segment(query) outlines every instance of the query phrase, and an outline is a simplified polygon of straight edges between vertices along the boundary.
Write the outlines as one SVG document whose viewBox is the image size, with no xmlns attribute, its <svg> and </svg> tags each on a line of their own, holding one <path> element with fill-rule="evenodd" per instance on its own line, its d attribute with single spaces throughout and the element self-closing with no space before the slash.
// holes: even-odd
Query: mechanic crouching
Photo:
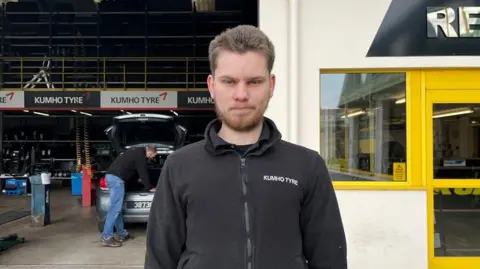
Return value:
<svg viewBox="0 0 480 269">
<path fill-rule="evenodd" d="M 122 212 L 123 204 L 125 193 L 125 181 L 134 178 L 137 174 L 147 190 L 154 192 L 155 188 L 151 186 L 149 178 L 148 167 L 148 160 L 153 158 L 157 155 L 156 146 L 150 145 L 149 146 L 129 149 L 119 156 L 115 160 L 108 169 L 105 179 L 110 191 L 110 206 L 107 215 L 103 231 L 101 234 L 101 245 L 109 247 L 120 247 L 124 241 L 134 238 L 125 230 Z M 118 241 L 114 236 L 114 227 L 116 228 L 118 236 Z"/>
</svg>

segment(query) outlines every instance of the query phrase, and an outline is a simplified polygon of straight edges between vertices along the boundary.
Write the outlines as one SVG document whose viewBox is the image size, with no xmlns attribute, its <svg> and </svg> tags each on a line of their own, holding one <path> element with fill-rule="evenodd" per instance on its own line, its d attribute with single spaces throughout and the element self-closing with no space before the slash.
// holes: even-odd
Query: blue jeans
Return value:
<svg viewBox="0 0 480 269">
<path fill-rule="evenodd" d="M 113 237 L 115 226 L 118 236 L 125 236 L 129 233 L 124 229 L 124 224 L 122 212 L 125 192 L 125 182 L 118 177 L 110 174 L 107 174 L 105 178 L 107 185 L 109 189 L 110 199 L 110 206 L 107 214 L 105 223 L 104 228 L 102 234 L 101 234 L 103 238 L 108 238 Z"/>
</svg>

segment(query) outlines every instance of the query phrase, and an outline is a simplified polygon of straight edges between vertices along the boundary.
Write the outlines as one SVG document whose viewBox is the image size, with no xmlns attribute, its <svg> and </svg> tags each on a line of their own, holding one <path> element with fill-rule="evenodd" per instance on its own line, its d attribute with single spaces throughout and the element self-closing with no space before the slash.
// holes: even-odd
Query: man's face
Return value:
<svg viewBox="0 0 480 269">
<path fill-rule="evenodd" d="M 223 124 L 236 131 L 242 132 L 246 132 L 251 130 L 260 124 L 274 90 L 275 82 L 275 76 L 269 74 L 266 55 L 256 52 L 249 52 L 242 54 L 226 51 L 221 51 L 217 58 L 217 66 L 214 71 L 214 75 L 210 75 L 207 80 L 209 91 L 211 96 L 215 101 L 216 111 Z"/>
</svg>

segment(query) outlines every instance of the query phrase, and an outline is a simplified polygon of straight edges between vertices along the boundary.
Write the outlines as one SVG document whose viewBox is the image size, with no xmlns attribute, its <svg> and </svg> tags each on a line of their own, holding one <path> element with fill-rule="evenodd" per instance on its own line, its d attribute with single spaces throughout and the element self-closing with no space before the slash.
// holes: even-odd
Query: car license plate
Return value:
<svg viewBox="0 0 480 269">
<path fill-rule="evenodd" d="M 138 201 L 134 202 L 127 202 L 127 208 L 132 209 L 141 209 L 150 208 L 152 202 L 148 201 Z"/>
</svg>

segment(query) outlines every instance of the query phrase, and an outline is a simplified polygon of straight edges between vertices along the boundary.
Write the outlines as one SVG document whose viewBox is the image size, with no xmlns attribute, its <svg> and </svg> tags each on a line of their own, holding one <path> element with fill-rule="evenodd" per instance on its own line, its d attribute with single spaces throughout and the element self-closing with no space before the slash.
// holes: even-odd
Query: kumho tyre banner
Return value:
<svg viewBox="0 0 480 269">
<path fill-rule="evenodd" d="M 100 109 L 100 92 L 96 91 L 92 92 L 84 91 L 67 91 L 24 91 L 24 103 L 25 108 L 52 109 Z"/>
</svg>

